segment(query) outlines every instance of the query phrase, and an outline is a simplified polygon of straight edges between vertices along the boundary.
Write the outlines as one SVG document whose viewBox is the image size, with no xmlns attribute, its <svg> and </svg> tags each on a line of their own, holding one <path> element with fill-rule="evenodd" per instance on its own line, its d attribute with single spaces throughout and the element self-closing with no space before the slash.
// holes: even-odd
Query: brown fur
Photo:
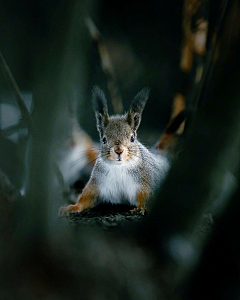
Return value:
<svg viewBox="0 0 240 300">
<path fill-rule="evenodd" d="M 90 166 L 93 167 L 97 158 L 98 154 L 98 152 L 97 151 L 93 149 L 93 144 L 90 138 L 86 143 L 87 143 L 87 147 L 85 148 L 87 148 L 86 153 Z"/>
<path fill-rule="evenodd" d="M 136 131 L 139 126 L 141 119 L 141 115 L 149 95 L 149 89 L 145 88 L 137 94 L 132 103 L 127 114 L 110 116 L 108 114 L 107 104 L 104 93 L 96 86 L 93 92 L 93 104 L 96 116 L 97 126 L 100 136 L 101 148 L 92 172 L 90 179 L 79 198 L 77 204 L 61 208 L 59 212 L 59 216 L 67 216 L 71 213 L 79 213 L 96 205 L 97 200 L 115 203 L 120 203 L 127 200 L 132 205 L 137 206 L 134 212 L 145 214 L 144 213 L 146 209 L 145 205 L 146 201 L 160 182 L 169 168 L 169 164 L 166 157 L 152 153 L 138 141 Z"/>
<path fill-rule="evenodd" d="M 90 208 L 94 207 L 96 203 L 96 199 L 98 195 L 98 190 L 96 184 L 95 185 L 93 180 L 88 183 L 79 197 L 79 198 L 76 204 L 74 205 L 70 205 L 66 207 L 61 207 L 59 211 L 59 216 L 69 216 L 69 214 L 74 213 L 78 213 Z"/>
<path fill-rule="evenodd" d="M 137 207 L 130 211 L 133 213 L 140 213 L 144 215 L 146 211 L 146 202 L 149 197 L 150 193 L 150 191 L 146 191 L 148 190 L 144 191 L 140 191 L 138 194 L 138 203 Z"/>
</svg>

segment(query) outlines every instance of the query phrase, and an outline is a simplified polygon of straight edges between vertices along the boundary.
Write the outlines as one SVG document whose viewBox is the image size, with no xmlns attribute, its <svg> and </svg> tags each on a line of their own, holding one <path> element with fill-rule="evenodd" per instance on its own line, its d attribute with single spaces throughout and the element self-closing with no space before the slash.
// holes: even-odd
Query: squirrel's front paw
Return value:
<svg viewBox="0 0 240 300">
<path fill-rule="evenodd" d="M 131 214 L 140 214 L 145 215 L 146 213 L 146 208 L 144 207 L 137 207 L 131 210 L 130 211 Z"/>
<path fill-rule="evenodd" d="M 60 207 L 58 214 L 58 217 L 68 217 L 70 214 L 75 213 L 79 213 L 83 210 L 80 209 L 82 208 L 77 205 L 70 205 L 66 207 Z"/>
</svg>

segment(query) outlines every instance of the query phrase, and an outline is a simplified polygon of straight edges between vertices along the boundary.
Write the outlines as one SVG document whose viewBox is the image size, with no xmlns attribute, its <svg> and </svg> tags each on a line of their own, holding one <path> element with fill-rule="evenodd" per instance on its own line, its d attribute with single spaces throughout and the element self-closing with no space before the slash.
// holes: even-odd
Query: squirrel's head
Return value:
<svg viewBox="0 0 240 300">
<path fill-rule="evenodd" d="M 101 156 L 103 160 L 120 164 L 132 160 L 132 162 L 136 161 L 140 156 L 140 151 L 137 142 L 137 130 L 140 124 L 142 112 L 149 97 L 149 89 L 147 88 L 142 89 L 135 97 L 131 104 L 128 112 L 123 115 L 119 115 L 109 116 L 108 113 L 107 101 L 103 92 L 99 87 L 93 87 L 93 106 L 95 113 L 97 124 L 97 128 L 100 134 L 101 150 Z"/>
</svg>

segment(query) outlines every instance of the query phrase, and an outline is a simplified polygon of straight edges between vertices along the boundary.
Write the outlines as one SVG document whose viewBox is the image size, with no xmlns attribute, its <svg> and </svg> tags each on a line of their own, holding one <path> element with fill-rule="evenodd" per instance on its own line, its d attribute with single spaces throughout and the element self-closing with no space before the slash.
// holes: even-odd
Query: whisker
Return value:
<svg viewBox="0 0 240 300">
<path fill-rule="evenodd" d="M 74 161 L 70 164 L 70 168 L 74 167 L 75 165 L 85 160 L 88 160 L 88 157 L 86 156 L 83 157 L 78 159 Z"/>
<path fill-rule="evenodd" d="M 105 157 L 108 155 L 100 155 L 95 159 L 94 159 L 91 161 L 86 165 L 81 169 L 83 170 L 88 166 L 94 162 L 100 157 Z"/>
<path fill-rule="evenodd" d="M 83 170 L 88 166 L 92 164 L 94 162 L 96 162 L 97 158 L 91 161 L 86 165 L 81 169 Z"/>
<path fill-rule="evenodd" d="M 70 168 L 74 167 L 75 165 L 83 161 L 84 160 L 89 160 L 87 156 L 84 156 L 86 157 L 82 157 L 81 159 L 75 160 L 71 165 L 70 163 Z M 98 156 L 93 160 L 88 163 L 89 164 L 91 164 L 95 159 L 96 161 L 98 157 L 100 157 L 98 153 Z"/>
<path fill-rule="evenodd" d="M 78 153 L 84 153 L 90 150 L 93 151 L 99 152 L 101 149 L 99 148 L 86 148 L 85 150 L 77 151 L 75 152 Z"/>
</svg>

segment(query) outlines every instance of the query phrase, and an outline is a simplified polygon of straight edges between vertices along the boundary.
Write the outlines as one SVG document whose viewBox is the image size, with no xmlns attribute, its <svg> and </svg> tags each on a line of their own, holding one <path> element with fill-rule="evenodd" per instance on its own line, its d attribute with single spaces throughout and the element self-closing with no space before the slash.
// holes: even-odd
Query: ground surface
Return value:
<svg viewBox="0 0 240 300">
<path fill-rule="evenodd" d="M 114 232 L 133 227 L 133 225 L 141 222 L 147 217 L 139 214 L 132 214 L 130 211 L 133 207 L 126 205 L 116 205 L 104 204 L 100 204 L 93 208 L 80 214 L 73 214 L 67 218 L 63 218 L 63 222 L 66 222 L 72 225 L 92 226 L 96 226 L 105 230 Z"/>
</svg>

